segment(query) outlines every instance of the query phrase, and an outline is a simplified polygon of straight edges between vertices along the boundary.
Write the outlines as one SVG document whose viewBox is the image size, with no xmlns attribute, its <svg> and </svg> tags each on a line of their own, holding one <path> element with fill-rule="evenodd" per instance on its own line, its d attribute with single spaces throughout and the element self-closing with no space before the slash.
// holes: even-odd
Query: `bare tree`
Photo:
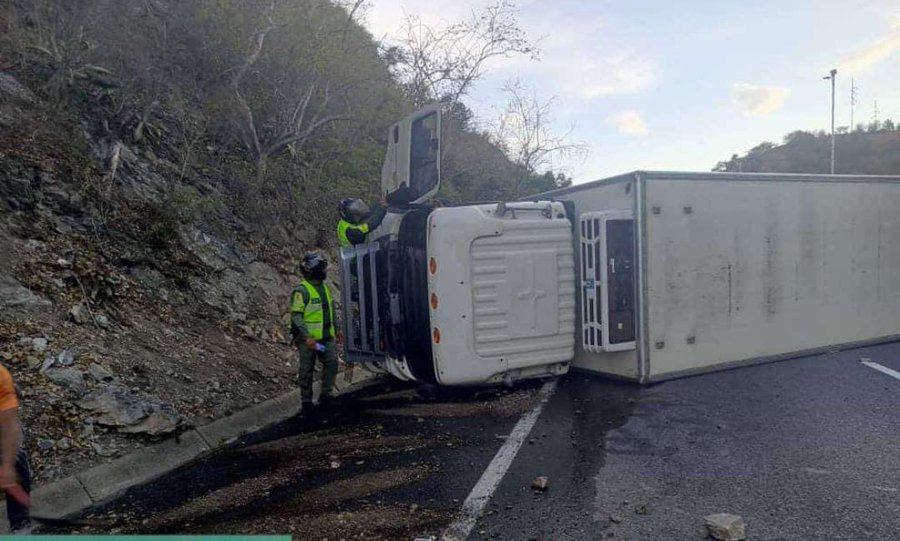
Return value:
<svg viewBox="0 0 900 541">
<path fill-rule="evenodd" d="M 387 51 L 395 60 L 394 68 L 399 78 L 403 82 L 414 105 L 419 106 L 431 101 L 438 100 L 448 103 L 454 103 L 469 92 L 473 83 L 482 77 L 486 61 L 495 58 L 521 54 L 536 58 L 538 51 L 536 43 L 529 40 L 517 22 L 515 5 L 507 0 L 501 0 L 479 12 L 473 12 L 469 19 L 451 24 L 444 23 L 434 26 L 427 25 L 416 15 L 407 15 L 402 30 L 400 45 Z"/>
<path fill-rule="evenodd" d="M 518 79 L 506 83 L 502 89 L 509 97 L 509 102 L 501 114 L 495 133 L 495 140 L 506 149 L 511 159 L 524 168 L 526 174 L 531 175 L 544 173 L 552 169 L 559 169 L 557 159 L 583 160 L 589 151 L 584 143 L 568 141 L 574 128 L 559 136 L 551 132 L 553 98 L 541 102 L 534 91 L 525 87 Z"/>
<path fill-rule="evenodd" d="M 230 92 L 237 113 L 233 119 L 238 137 L 256 162 L 258 181 L 265 177 L 267 159 L 284 151 L 298 153 L 318 131 L 332 123 L 351 118 L 349 112 L 335 105 L 345 91 L 359 83 L 355 80 L 332 81 L 334 65 L 348 52 L 347 33 L 361 7 L 365 4 L 364 0 L 355 0 L 346 3 L 347 17 L 341 29 L 322 27 L 309 36 L 309 42 L 317 45 L 312 56 L 303 67 L 285 73 L 270 69 L 257 69 L 266 46 L 273 33 L 282 30 L 289 33 L 292 29 L 289 24 L 276 21 L 277 0 L 272 0 L 263 9 L 258 26 L 250 39 L 250 45 L 242 62 L 234 69 L 230 79 Z M 262 106 L 256 108 L 264 113 L 261 119 L 245 96 L 245 88 L 252 77 L 254 83 L 253 88 L 258 92 L 261 85 L 272 97 Z M 256 103 L 264 101 L 257 96 Z"/>
</svg>

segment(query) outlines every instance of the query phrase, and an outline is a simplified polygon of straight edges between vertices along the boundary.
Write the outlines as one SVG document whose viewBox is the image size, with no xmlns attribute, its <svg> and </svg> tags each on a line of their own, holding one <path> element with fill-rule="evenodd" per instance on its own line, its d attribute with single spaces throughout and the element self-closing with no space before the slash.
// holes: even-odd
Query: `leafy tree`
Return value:
<svg viewBox="0 0 900 541">
<path fill-rule="evenodd" d="M 735 154 L 727 161 L 718 162 L 713 170 L 718 171 L 769 172 L 828 174 L 830 169 L 831 134 L 794 131 L 785 136 L 782 145 L 764 143 L 755 147 L 742 156 Z M 856 131 L 840 135 L 836 141 L 835 164 L 837 174 L 900 174 L 900 133 L 887 128 L 886 120 L 879 130 L 870 132 Z"/>
</svg>

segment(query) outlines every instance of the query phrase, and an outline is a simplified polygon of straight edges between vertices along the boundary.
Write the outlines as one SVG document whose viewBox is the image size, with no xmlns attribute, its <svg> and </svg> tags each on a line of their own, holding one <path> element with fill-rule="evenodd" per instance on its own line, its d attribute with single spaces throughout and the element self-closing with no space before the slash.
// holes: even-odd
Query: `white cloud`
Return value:
<svg viewBox="0 0 900 541">
<path fill-rule="evenodd" d="M 620 133 L 631 136 L 643 136 L 648 133 L 648 129 L 646 123 L 638 112 L 634 110 L 624 110 L 608 118 L 609 122 L 617 126 Z"/>
<path fill-rule="evenodd" d="M 639 92 L 651 86 L 655 80 L 653 68 L 649 61 L 633 55 L 619 55 L 603 59 L 599 63 L 588 60 L 582 65 L 582 78 L 579 93 L 586 98 L 594 98 L 607 95 L 618 94 L 630 94 Z"/>
<path fill-rule="evenodd" d="M 898 15 L 887 33 L 864 47 L 842 58 L 838 64 L 838 72 L 853 75 L 857 75 L 892 55 L 900 50 L 900 15 Z"/>
<path fill-rule="evenodd" d="M 747 116 L 764 116 L 782 108 L 786 99 L 790 92 L 788 88 L 777 86 L 768 86 L 745 83 L 734 83 L 732 92 L 735 105 Z"/>
</svg>

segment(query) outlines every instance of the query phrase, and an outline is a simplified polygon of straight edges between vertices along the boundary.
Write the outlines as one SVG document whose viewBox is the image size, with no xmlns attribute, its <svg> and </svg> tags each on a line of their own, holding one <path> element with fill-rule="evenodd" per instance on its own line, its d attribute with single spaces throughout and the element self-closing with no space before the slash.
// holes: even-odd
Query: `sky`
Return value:
<svg viewBox="0 0 900 541">
<path fill-rule="evenodd" d="M 507 99 L 501 90 L 505 82 L 515 79 L 533 89 L 540 101 L 553 99 L 553 130 L 587 146 L 587 157 L 561 164 L 577 183 L 640 169 L 709 171 L 718 161 L 743 153 L 763 141 L 780 142 L 785 134 L 798 130 L 830 129 L 831 84 L 821 78 L 836 67 L 836 126 L 849 125 L 851 77 L 859 93 L 853 123 L 872 122 L 876 99 L 880 118 L 900 119 L 900 0 L 710 1 L 517 0 L 519 25 L 539 45 L 538 61 L 523 56 L 493 59 L 486 65 L 486 74 L 464 101 L 485 121 L 497 118 Z M 496 0 L 372 0 L 364 20 L 376 38 L 390 41 L 398 36 L 405 13 L 415 15 L 430 24 L 460 21 Z"/>
</svg>

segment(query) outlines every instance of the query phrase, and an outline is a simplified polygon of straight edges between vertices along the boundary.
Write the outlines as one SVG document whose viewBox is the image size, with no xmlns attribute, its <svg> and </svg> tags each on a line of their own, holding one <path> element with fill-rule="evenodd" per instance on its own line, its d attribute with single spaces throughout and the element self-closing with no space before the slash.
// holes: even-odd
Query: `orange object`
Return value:
<svg viewBox="0 0 900 541">
<path fill-rule="evenodd" d="M 431 274 L 436 274 L 437 266 L 437 265 L 436 261 L 434 257 L 430 258 L 429 267 Z"/>
<path fill-rule="evenodd" d="M 4 367 L 0 365 L 0 411 L 4 411 L 17 408 L 20 405 L 15 391 L 15 387 L 11 376 L 8 370 Z"/>
<path fill-rule="evenodd" d="M 440 332 L 438 328 L 434 328 L 433 333 L 433 339 L 436 344 L 440 343 L 441 336 Z"/>
<path fill-rule="evenodd" d="M 432 309 L 437 309 L 438 305 L 438 298 L 436 294 L 432 292 L 431 297 L 431 305 Z"/>
<path fill-rule="evenodd" d="M 30 508 L 31 506 L 31 496 L 24 490 L 20 484 L 14 484 L 3 487 L 7 497 L 11 498 L 22 506 Z"/>
</svg>

